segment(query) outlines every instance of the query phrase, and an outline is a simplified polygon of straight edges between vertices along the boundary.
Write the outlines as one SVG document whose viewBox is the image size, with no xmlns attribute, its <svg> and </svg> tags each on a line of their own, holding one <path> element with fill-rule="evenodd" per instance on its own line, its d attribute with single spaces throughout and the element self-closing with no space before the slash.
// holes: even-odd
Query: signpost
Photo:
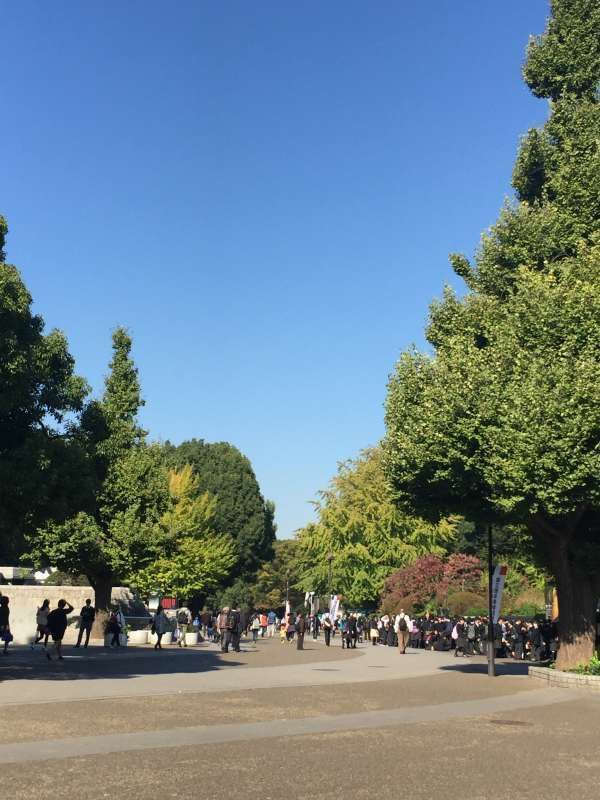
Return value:
<svg viewBox="0 0 600 800">
<path fill-rule="evenodd" d="M 494 628 L 498 621 L 500 614 L 504 587 L 507 571 L 507 566 L 503 565 L 497 565 L 494 569 L 493 558 L 493 532 L 491 523 L 488 527 L 488 582 L 489 586 L 488 603 L 488 673 L 490 677 L 496 676 L 495 663 L 495 643 Z"/>
</svg>

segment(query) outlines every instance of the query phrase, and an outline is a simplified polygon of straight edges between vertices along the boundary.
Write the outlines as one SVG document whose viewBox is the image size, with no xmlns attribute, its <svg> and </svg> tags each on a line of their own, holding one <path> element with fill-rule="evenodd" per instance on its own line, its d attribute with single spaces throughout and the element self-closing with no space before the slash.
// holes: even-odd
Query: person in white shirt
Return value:
<svg viewBox="0 0 600 800">
<path fill-rule="evenodd" d="M 407 645 L 409 643 L 412 624 L 409 616 L 401 609 L 399 614 L 395 617 L 394 628 L 398 637 L 398 646 L 400 654 L 405 654 Z"/>
</svg>

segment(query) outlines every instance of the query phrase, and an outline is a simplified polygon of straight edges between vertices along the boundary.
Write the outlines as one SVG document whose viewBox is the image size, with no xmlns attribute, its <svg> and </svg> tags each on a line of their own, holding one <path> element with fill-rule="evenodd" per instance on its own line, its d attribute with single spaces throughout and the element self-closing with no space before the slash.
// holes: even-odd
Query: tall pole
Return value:
<svg viewBox="0 0 600 800">
<path fill-rule="evenodd" d="M 493 549 L 492 526 L 491 523 L 488 527 L 488 582 L 489 586 L 488 595 L 488 677 L 495 677 L 496 673 L 495 668 L 495 646 L 494 631 L 493 608 L 493 575 L 494 571 L 493 558 Z"/>
<path fill-rule="evenodd" d="M 332 562 L 334 557 L 333 553 L 329 553 L 327 557 L 328 563 L 328 581 L 329 587 L 328 585 L 329 597 L 329 610 L 331 611 L 332 586 Z"/>
</svg>

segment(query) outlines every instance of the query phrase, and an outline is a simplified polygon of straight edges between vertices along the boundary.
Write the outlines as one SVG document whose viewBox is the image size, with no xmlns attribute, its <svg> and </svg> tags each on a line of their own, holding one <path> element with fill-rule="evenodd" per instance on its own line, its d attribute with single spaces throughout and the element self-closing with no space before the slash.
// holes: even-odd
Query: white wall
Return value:
<svg viewBox="0 0 600 800">
<path fill-rule="evenodd" d="M 87 586 L 1 585 L 0 594 L 10 597 L 10 628 L 13 635 L 15 644 L 27 644 L 33 641 L 36 631 L 36 612 L 46 598 L 50 600 L 50 608 L 56 608 L 59 599 L 63 598 L 74 607 L 74 612 L 69 618 L 69 626 L 65 635 L 64 642 L 69 643 L 76 641 L 78 630 L 75 624 L 81 609 L 88 597 L 94 601 L 94 590 Z M 128 604 L 132 600 L 132 595 L 129 589 L 124 587 L 114 587 L 112 591 L 112 602 Z"/>
</svg>

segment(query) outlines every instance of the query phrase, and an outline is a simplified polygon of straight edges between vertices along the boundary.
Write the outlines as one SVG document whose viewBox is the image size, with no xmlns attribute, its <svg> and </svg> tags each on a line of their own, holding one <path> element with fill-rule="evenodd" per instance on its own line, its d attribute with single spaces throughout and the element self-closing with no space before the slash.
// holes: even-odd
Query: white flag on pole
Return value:
<svg viewBox="0 0 600 800">
<path fill-rule="evenodd" d="M 492 620 L 494 624 L 497 623 L 500 615 L 504 587 L 507 571 L 507 565 L 497 565 L 494 570 L 492 581 Z"/>
</svg>

